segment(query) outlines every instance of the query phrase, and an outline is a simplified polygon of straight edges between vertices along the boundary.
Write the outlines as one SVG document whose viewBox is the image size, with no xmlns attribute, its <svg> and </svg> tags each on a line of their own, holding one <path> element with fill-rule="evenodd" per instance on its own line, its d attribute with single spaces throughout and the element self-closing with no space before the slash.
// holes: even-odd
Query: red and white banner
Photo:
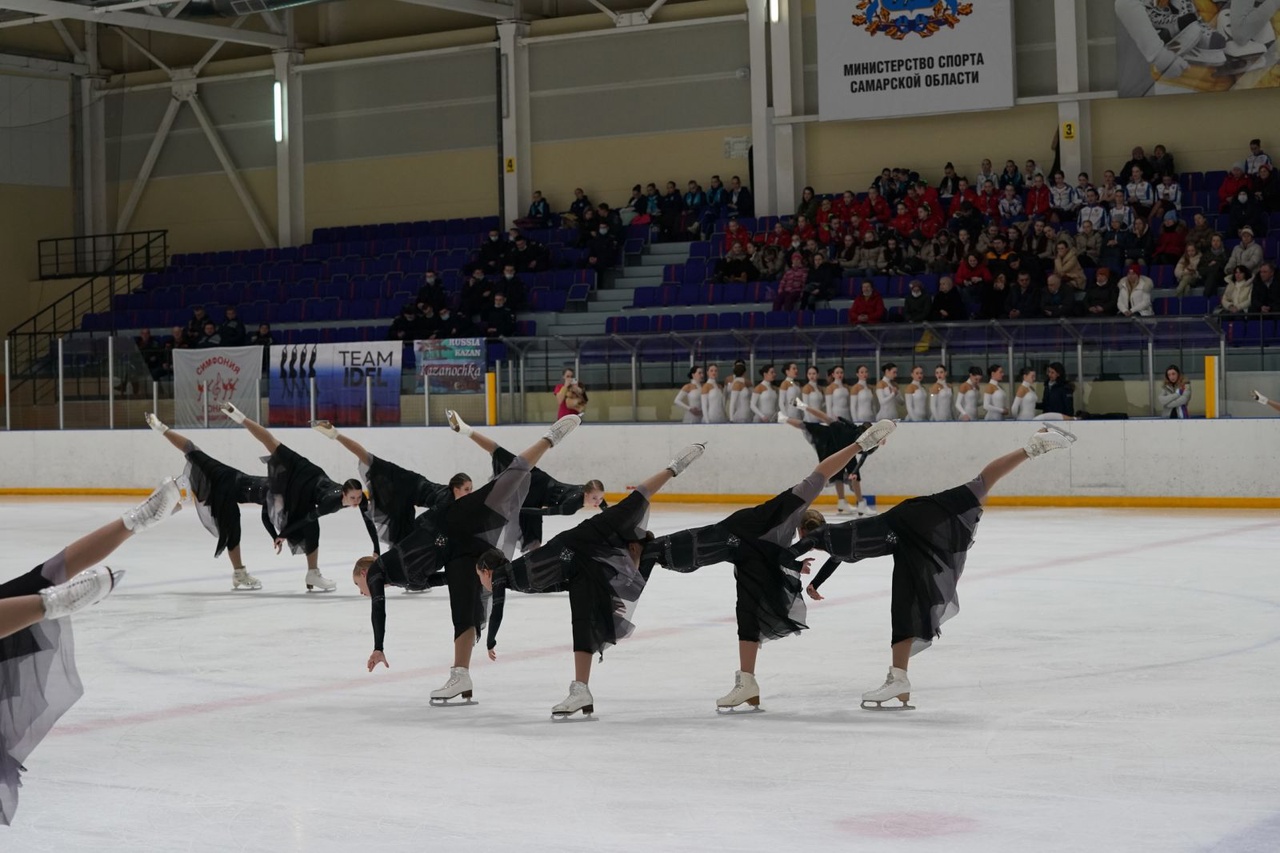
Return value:
<svg viewBox="0 0 1280 853">
<path fill-rule="evenodd" d="M 258 410 L 259 389 L 262 372 L 262 346 L 173 350 L 175 409 L 174 425 L 178 427 L 203 427 L 207 421 L 209 427 L 221 427 L 234 425 L 220 410 L 221 403 L 230 402 L 253 418 Z"/>
</svg>

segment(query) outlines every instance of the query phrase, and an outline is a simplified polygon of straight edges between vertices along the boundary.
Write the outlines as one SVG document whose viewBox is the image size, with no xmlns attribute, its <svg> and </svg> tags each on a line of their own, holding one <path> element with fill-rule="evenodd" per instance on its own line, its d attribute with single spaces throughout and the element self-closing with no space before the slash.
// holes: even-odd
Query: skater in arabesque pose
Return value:
<svg viewBox="0 0 1280 853">
<path fill-rule="evenodd" d="M 839 564 L 892 554 L 894 563 L 891 602 L 892 664 L 883 686 L 863 693 L 863 708 L 883 708 L 883 703 L 896 697 L 907 710 L 911 687 L 906 673 L 910 657 L 926 648 L 940 635 L 940 625 L 959 611 L 957 589 L 990 489 L 1028 459 L 1067 447 L 1076 440 L 1070 433 L 1048 425 L 1031 436 L 1024 447 L 991 461 L 972 481 L 936 494 L 912 498 L 875 517 L 828 525 L 820 512 L 809 510 L 800 523 L 801 538 L 790 550 L 797 558 L 817 549 L 831 555 L 806 590 L 812 599 L 823 600 L 818 590 Z"/>
<path fill-rule="evenodd" d="M 84 693 L 76 668 L 71 623 L 67 617 L 107 597 L 125 573 L 98 565 L 131 537 L 169 517 L 179 505 L 181 493 L 178 483 L 170 478 L 138 506 L 124 513 L 121 517 L 75 541 L 27 573 L 0 585 L 0 824 L 10 825 L 16 808 L 22 772 L 31 753 L 64 714 Z"/>
</svg>

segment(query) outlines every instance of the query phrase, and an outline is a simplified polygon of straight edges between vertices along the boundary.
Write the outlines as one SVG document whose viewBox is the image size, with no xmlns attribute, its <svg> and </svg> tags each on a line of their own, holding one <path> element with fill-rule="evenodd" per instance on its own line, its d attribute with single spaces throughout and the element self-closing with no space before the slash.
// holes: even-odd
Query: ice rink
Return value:
<svg viewBox="0 0 1280 853">
<path fill-rule="evenodd" d="M 274 555 L 252 512 L 245 512 L 245 560 L 265 589 L 232 594 L 228 564 L 190 508 L 129 543 L 110 562 L 129 573 L 118 593 L 73 621 L 86 696 L 32 756 L 14 827 L 0 830 L 4 853 L 146 851 L 880 851 L 1274 851 L 1280 847 L 1280 536 L 1273 512 L 991 509 L 983 519 L 961 588 L 961 612 L 911 667 L 915 712 L 860 711 L 858 694 L 881 683 L 888 665 L 888 559 L 842 567 L 809 609 L 810 632 L 765 646 L 758 669 L 764 714 L 717 717 L 713 702 L 731 687 L 736 663 L 733 580 L 727 566 L 681 575 L 657 570 L 636 614 L 637 633 L 597 662 L 592 680 L 597 722 L 551 723 L 547 713 L 565 695 L 572 673 L 566 596 L 511 596 L 495 664 L 476 653 L 476 707 L 429 708 L 426 694 L 446 680 L 451 634 L 446 594 L 390 595 L 386 651 L 392 668 L 369 674 L 369 606 L 350 582 L 350 565 L 369 545 L 354 511 L 324 520 L 321 566 L 340 588 L 327 596 L 304 593 L 302 558 Z M 133 501 L 35 502 L 10 499 L 0 504 L 5 578 L 25 571 Z M 713 522 L 730 508 L 657 506 L 650 522 L 657 534 Z M 547 536 L 573 520 L 553 519 Z"/>
</svg>

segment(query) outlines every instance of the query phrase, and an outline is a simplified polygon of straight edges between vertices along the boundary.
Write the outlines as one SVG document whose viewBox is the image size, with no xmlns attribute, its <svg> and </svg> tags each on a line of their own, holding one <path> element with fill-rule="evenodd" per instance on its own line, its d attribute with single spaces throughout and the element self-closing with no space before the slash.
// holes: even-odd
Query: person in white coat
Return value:
<svg viewBox="0 0 1280 853">
<path fill-rule="evenodd" d="M 1136 263 L 1129 266 L 1127 275 L 1120 281 L 1118 291 L 1117 311 L 1122 316 L 1154 316 L 1154 311 L 1152 299 L 1153 284 L 1150 278 L 1142 274 L 1141 267 Z"/>
<path fill-rule="evenodd" d="M 683 411 L 682 424 L 694 424 L 703 422 L 703 370 L 697 366 L 688 370 L 688 382 L 681 387 L 673 402 L 675 408 Z"/>
<path fill-rule="evenodd" d="M 1158 400 L 1164 413 L 1162 417 L 1170 419 L 1185 419 L 1189 418 L 1188 406 L 1191 399 L 1191 388 L 1190 383 L 1177 365 L 1170 365 L 1165 371 L 1165 379 L 1158 394 Z"/>
</svg>

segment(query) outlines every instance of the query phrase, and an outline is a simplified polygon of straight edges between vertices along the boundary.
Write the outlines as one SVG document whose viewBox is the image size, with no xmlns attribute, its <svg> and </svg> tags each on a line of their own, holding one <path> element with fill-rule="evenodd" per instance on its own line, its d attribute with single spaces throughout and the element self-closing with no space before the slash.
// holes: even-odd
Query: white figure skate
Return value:
<svg viewBox="0 0 1280 853">
<path fill-rule="evenodd" d="M 885 682 L 880 688 L 863 693 L 861 705 L 862 709 L 877 710 L 912 710 L 916 707 L 908 703 L 911 687 L 906 671 L 892 666 L 889 671 Z M 886 707 L 884 703 L 896 698 L 901 702 L 901 706 L 892 706 Z"/>
<path fill-rule="evenodd" d="M 858 501 L 854 510 L 855 513 L 860 516 L 872 516 L 879 514 L 876 510 L 870 507 L 865 499 L 863 499 Z"/>
<path fill-rule="evenodd" d="M 667 467 L 667 470 L 671 471 L 673 477 L 677 477 L 702 455 L 705 450 L 705 443 L 698 443 L 687 446 L 677 454 Z"/>
<path fill-rule="evenodd" d="M 790 419 L 787 414 L 783 412 L 779 412 L 776 417 L 777 423 L 785 425 L 789 423 Z"/>
<path fill-rule="evenodd" d="M 886 419 L 875 422 L 860 435 L 856 442 L 864 451 L 868 451 L 876 447 L 885 440 L 896 428 L 896 422 Z"/>
<path fill-rule="evenodd" d="M 235 405 L 228 401 L 221 404 L 219 408 L 227 418 L 237 424 L 242 424 L 246 419 L 246 415 L 238 409 Z"/>
<path fill-rule="evenodd" d="M 472 699 L 473 693 L 473 686 L 467 667 L 451 667 L 449 679 L 444 686 L 431 692 L 430 697 L 430 704 L 437 706 L 457 704 L 462 705 L 469 705 L 478 704 Z M 451 699 L 460 698 L 465 701 L 457 702 L 450 702 Z"/>
<path fill-rule="evenodd" d="M 543 436 L 553 447 L 557 446 L 575 429 L 581 424 L 581 417 L 572 413 L 561 418 L 554 423 Z"/>
<path fill-rule="evenodd" d="M 469 436 L 473 433 L 473 429 L 466 423 L 456 411 L 450 409 L 446 409 L 446 419 L 451 429 L 463 436 Z"/>
<path fill-rule="evenodd" d="M 1054 450 L 1065 449 L 1077 440 L 1073 434 L 1051 424 L 1046 423 L 1044 427 L 1031 436 L 1024 449 L 1029 458 L 1034 458 Z"/>
<path fill-rule="evenodd" d="M 147 425 L 153 430 L 162 435 L 166 433 L 169 429 L 155 414 L 148 412 L 144 414 L 144 419 Z"/>
<path fill-rule="evenodd" d="M 246 568 L 242 566 L 233 570 L 233 591 L 243 588 L 250 590 L 260 590 L 262 587 L 260 580 L 248 573 Z"/>
<path fill-rule="evenodd" d="M 335 441 L 339 436 L 339 432 L 337 428 L 333 426 L 331 422 L 323 420 L 318 420 L 311 423 L 312 428 L 327 438 Z"/>
<path fill-rule="evenodd" d="M 551 714 L 553 720 L 560 721 L 567 720 L 578 712 L 582 712 L 582 720 L 592 720 L 596 719 L 593 715 L 594 710 L 593 697 L 587 684 L 579 681 L 571 682 L 568 698 L 553 707 Z"/>
<path fill-rule="evenodd" d="M 717 713 L 724 714 L 761 712 L 759 696 L 759 689 L 754 674 L 736 671 L 734 689 L 717 701 Z M 739 710 L 744 704 L 749 707 Z"/>
<path fill-rule="evenodd" d="M 843 498 L 839 498 L 837 504 L 837 514 L 845 514 L 850 512 L 851 508 L 847 501 Z"/>
<path fill-rule="evenodd" d="M 182 495 L 180 485 L 175 478 L 166 479 L 144 502 L 120 516 L 126 529 L 136 533 L 150 528 L 161 522 L 179 509 Z"/>
<path fill-rule="evenodd" d="M 336 590 L 336 583 L 324 577 L 318 569 L 308 569 L 306 576 L 305 583 L 308 592 L 330 592 Z"/>
<path fill-rule="evenodd" d="M 124 574 L 123 570 L 114 571 L 104 565 L 81 572 L 66 582 L 43 589 L 39 593 L 44 607 L 45 619 L 51 620 L 63 618 L 99 602 L 111 592 Z"/>
</svg>

